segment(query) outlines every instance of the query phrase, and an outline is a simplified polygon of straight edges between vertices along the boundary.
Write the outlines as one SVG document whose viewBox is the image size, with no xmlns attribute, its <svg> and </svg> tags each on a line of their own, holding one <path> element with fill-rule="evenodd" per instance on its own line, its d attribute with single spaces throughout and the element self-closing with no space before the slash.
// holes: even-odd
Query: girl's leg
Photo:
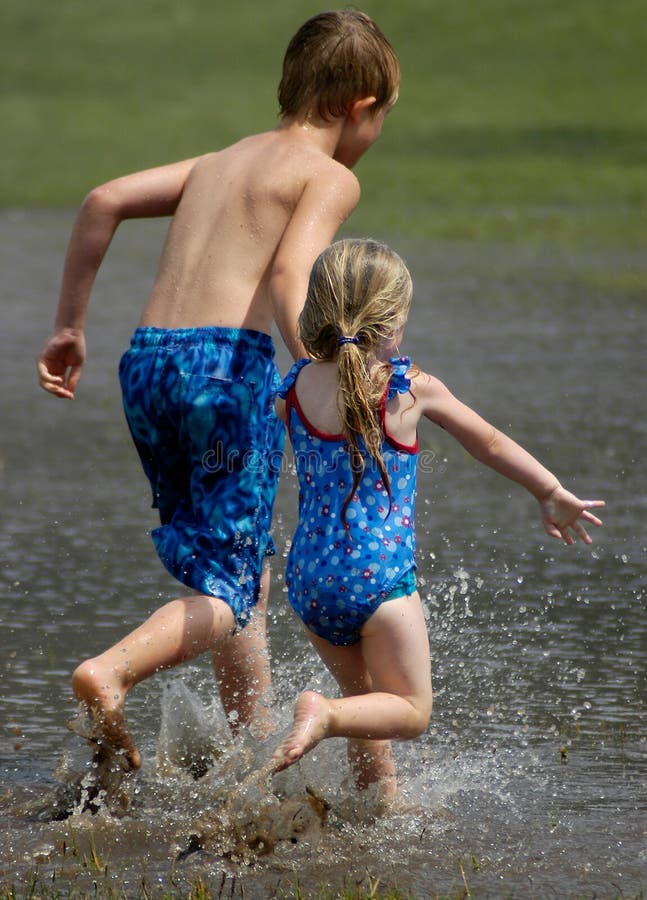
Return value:
<svg viewBox="0 0 647 900">
<path fill-rule="evenodd" d="M 314 691 L 305 691 L 298 699 L 295 707 L 292 731 L 274 754 L 274 771 L 279 771 L 289 766 L 315 746 L 324 737 L 329 737 L 327 723 L 331 701 Z M 386 800 L 396 793 L 395 769 L 390 740 L 376 740 L 351 737 L 348 741 L 348 759 L 359 789 L 364 789 L 375 783 L 380 783 L 381 793 Z M 335 647 L 308 631 L 309 637 L 338 683 L 345 697 L 369 696 L 371 692 L 371 680 L 359 644 L 349 647 Z"/>
<path fill-rule="evenodd" d="M 240 726 L 250 726 L 255 736 L 262 739 L 268 736 L 272 730 L 270 698 L 271 676 L 266 631 L 266 614 L 270 577 L 270 565 L 266 562 L 264 567 L 258 604 L 251 619 L 244 629 L 219 643 L 212 653 L 214 671 L 219 685 L 220 697 L 232 731 L 236 734 Z"/>
<path fill-rule="evenodd" d="M 360 785 L 378 780 L 378 772 L 388 776 L 387 768 L 392 767 L 388 750 L 382 742 L 395 738 L 414 738 L 426 729 L 432 709 L 432 695 L 428 636 L 418 592 L 383 603 L 363 626 L 360 644 L 340 648 L 310 633 L 311 640 L 325 663 L 338 682 L 344 697 L 331 700 L 311 691 L 305 692 L 297 701 L 293 729 L 274 755 L 277 771 L 290 765 L 311 749 L 324 737 L 349 737 L 349 755 Z"/>
<path fill-rule="evenodd" d="M 157 671 L 171 667 L 216 647 L 218 643 L 232 635 L 235 625 L 234 616 L 229 606 L 223 600 L 203 595 L 196 595 L 169 602 L 154 613 L 141 625 L 107 651 L 80 664 L 72 675 L 72 685 L 77 698 L 86 704 L 99 736 L 122 752 L 132 767 L 137 769 L 141 764 L 141 756 L 126 725 L 123 709 L 126 695 L 131 688 Z"/>
<path fill-rule="evenodd" d="M 379 784 L 382 797 L 387 800 L 397 792 L 396 771 L 391 747 L 390 734 L 380 740 L 372 739 L 365 736 L 365 730 L 363 726 L 360 735 L 355 737 L 348 735 L 347 752 L 349 763 L 359 789 L 363 790 L 374 784 Z M 373 690 L 373 680 L 367 666 L 362 647 L 363 641 L 350 647 L 338 647 L 310 632 L 310 639 L 324 662 L 339 684 L 343 697 L 350 699 L 362 697 L 366 700 Z M 295 713 L 295 724 L 303 706 L 326 699 L 313 692 L 305 692 L 297 702 Z"/>
</svg>

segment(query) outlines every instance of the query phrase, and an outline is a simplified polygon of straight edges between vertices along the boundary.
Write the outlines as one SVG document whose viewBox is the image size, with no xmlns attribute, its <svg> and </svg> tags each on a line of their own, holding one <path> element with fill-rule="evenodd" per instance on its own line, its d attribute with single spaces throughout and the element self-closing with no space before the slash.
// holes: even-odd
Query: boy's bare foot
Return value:
<svg viewBox="0 0 647 900">
<path fill-rule="evenodd" d="M 329 713 L 329 703 L 323 696 L 313 691 L 305 691 L 298 699 L 295 706 L 292 730 L 287 737 L 272 755 L 272 769 L 275 773 L 283 770 L 294 764 L 305 754 L 314 748 L 318 742 L 327 736 Z"/>
<path fill-rule="evenodd" d="M 123 687 L 115 683 L 113 674 L 105 671 L 95 659 L 82 662 L 74 672 L 72 678 L 72 687 L 77 698 L 86 705 L 92 725 L 91 733 L 87 737 L 92 744 L 103 744 L 108 748 L 122 755 L 131 769 L 138 769 L 141 765 L 141 755 L 127 727 L 123 711 L 124 697 Z"/>
</svg>

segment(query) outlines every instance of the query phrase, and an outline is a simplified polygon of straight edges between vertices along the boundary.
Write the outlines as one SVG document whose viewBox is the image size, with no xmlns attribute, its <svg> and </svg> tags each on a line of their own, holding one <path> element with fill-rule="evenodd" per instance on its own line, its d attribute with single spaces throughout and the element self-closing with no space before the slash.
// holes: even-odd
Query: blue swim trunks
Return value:
<svg viewBox="0 0 647 900">
<path fill-rule="evenodd" d="M 177 329 L 137 328 L 119 367 L 125 415 L 145 472 L 152 486 L 153 506 L 158 509 L 161 525 L 151 533 L 158 553 L 167 570 L 182 583 L 202 593 L 223 599 L 231 608 L 239 625 L 244 627 L 258 599 L 263 559 L 276 552 L 269 532 L 284 443 L 284 426 L 274 412 L 274 397 L 281 378 L 274 362 L 274 347 L 270 335 L 250 330 L 212 327 Z"/>
</svg>

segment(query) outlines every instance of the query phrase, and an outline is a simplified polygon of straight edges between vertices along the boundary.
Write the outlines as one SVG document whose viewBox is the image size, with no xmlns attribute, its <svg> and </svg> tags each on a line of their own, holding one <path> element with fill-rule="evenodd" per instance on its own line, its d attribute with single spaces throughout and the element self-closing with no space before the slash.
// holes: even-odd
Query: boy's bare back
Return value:
<svg viewBox="0 0 647 900">
<path fill-rule="evenodd" d="M 197 159 L 191 170 L 172 222 L 156 280 L 139 324 L 164 328 L 209 326 L 241 327 L 270 333 L 274 318 L 281 316 L 274 303 L 282 292 L 280 281 L 291 273 L 303 273 L 303 297 L 307 286 L 308 263 L 303 264 L 304 256 L 314 256 L 336 231 L 357 202 L 359 191 L 357 180 L 350 170 L 319 148 L 302 126 L 292 125 L 246 138 L 223 150 Z"/>
</svg>

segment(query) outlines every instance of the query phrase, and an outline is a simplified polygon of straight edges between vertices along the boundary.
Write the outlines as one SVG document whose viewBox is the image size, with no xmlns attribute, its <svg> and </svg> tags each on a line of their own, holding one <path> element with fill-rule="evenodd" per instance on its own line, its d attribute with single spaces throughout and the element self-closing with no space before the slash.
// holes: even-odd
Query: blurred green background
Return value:
<svg viewBox="0 0 647 900">
<path fill-rule="evenodd" d="M 642 0 L 367 0 L 359 6 L 375 18 L 400 56 L 403 74 L 399 103 L 387 121 L 381 140 L 356 167 L 363 187 L 362 201 L 348 226 L 353 232 L 426 238 L 637 248 L 647 239 L 647 8 Z M 271 128 L 277 120 L 276 93 L 284 50 L 291 35 L 307 17 L 327 6 L 310 0 L 238 0 L 234 3 L 201 0 L 1 0 L 0 37 L 2 152 L 0 207 L 77 206 L 87 189 L 116 175 L 212 150 L 251 132 Z"/>
</svg>

